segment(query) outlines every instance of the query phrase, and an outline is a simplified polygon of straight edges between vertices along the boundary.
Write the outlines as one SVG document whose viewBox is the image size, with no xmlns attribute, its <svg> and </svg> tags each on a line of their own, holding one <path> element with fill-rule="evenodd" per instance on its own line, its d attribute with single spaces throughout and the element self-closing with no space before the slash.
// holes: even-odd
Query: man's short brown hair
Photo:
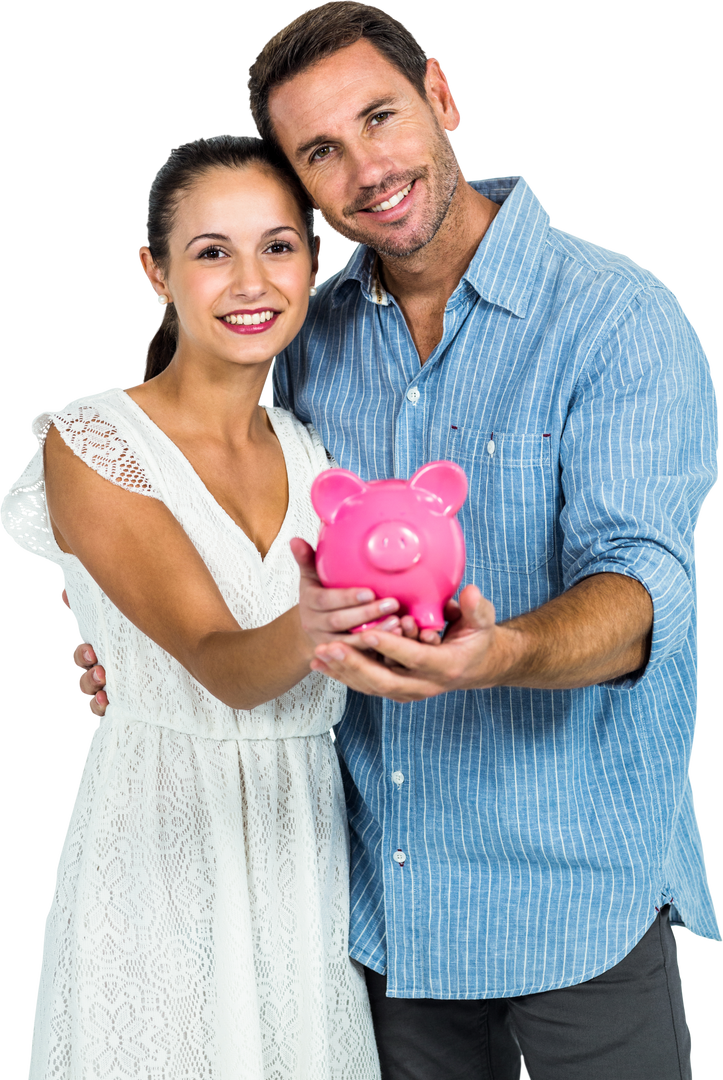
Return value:
<svg viewBox="0 0 723 1080">
<path fill-rule="evenodd" d="M 269 113 L 269 98 L 273 90 L 319 61 L 363 38 L 368 40 L 388 61 L 408 79 L 421 96 L 425 97 L 426 56 L 410 32 L 400 23 L 378 8 L 347 0 L 324 4 L 303 14 L 283 29 L 265 45 L 250 70 L 249 90 L 252 115 L 262 138 L 272 143 L 276 141 Z"/>
</svg>

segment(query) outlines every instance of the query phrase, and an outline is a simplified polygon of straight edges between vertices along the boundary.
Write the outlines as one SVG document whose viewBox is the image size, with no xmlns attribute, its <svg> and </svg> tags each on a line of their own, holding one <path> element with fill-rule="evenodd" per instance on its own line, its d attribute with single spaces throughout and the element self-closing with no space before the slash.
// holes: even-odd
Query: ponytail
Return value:
<svg viewBox="0 0 723 1080">
<path fill-rule="evenodd" d="M 162 372 L 172 362 L 178 340 L 178 316 L 172 303 L 166 303 L 156 328 L 146 342 L 146 347 L 143 354 L 143 371 L 139 381 L 146 382 Z"/>
</svg>

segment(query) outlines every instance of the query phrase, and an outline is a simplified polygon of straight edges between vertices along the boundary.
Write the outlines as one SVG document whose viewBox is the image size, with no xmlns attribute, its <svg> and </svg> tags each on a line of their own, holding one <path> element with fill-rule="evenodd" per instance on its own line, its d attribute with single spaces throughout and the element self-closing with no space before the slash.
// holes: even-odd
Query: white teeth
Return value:
<svg viewBox="0 0 723 1080">
<path fill-rule="evenodd" d="M 377 205 L 370 208 L 372 212 L 378 212 L 389 209 L 395 206 L 404 199 L 411 189 L 412 185 L 411 182 L 407 187 L 390 198 Z"/>
<path fill-rule="evenodd" d="M 234 314 L 223 316 L 223 321 L 236 325 L 257 325 L 269 321 L 274 317 L 275 313 L 270 310 L 258 312 L 251 314 Z"/>
</svg>

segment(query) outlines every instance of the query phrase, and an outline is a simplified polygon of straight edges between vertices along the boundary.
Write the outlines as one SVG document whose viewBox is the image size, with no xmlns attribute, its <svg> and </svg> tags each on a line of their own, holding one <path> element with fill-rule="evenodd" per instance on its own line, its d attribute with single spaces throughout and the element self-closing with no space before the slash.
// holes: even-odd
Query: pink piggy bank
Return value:
<svg viewBox="0 0 723 1080">
<path fill-rule="evenodd" d="M 459 586 L 465 565 L 465 548 L 462 530 L 454 516 L 467 496 L 467 481 L 464 471 L 453 462 L 438 461 L 425 464 L 407 481 L 397 479 L 366 482 L 350 471 L 335 468 L 321 473 L 312 484 L 311 500 L 322 522 L 316 556 L 316 569 L 324 586 L 337 588 L 370 587 L 378 598 L 392 596 L 400 603 L 399 615 L 412 614 L 420 628 L 443 629 L 443 607 Z"/>
</svg>

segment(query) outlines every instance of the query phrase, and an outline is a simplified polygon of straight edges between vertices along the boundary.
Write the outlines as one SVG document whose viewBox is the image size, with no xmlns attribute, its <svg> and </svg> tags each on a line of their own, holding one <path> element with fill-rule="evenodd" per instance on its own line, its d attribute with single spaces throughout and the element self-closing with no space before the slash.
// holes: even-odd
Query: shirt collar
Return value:
<svg viewBox="0 0 723 1080">
<path fill-rule="evenodd" d="M 483 238 L 460 283 L 466 282 L 480 297 L 521 317 L 525 317 L 542 248 L 546 240 L 549 227 L 549 217 L 524 180 L 518 176 L 471 182 L 474 189 L 502 206 Z M 370 248 L 360 245 L 339 277 L 332 291 L 332 305 L 341 302 L 342 287 L 352 280 L 357 281 L 365 298 L 371 302 L 387 306 L 391 301 L 376 273 L 376 255 Z"/>
</svg>

